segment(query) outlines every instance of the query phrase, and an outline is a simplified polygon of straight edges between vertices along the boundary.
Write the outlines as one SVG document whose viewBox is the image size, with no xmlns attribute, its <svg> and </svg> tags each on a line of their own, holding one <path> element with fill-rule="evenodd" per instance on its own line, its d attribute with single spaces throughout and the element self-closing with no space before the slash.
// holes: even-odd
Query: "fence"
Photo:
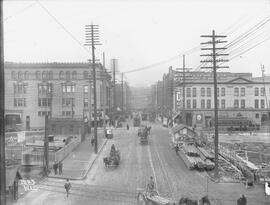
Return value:
<svg viewBox="0 0 270 205">
<path fill-rule="evenodd" d="M 58 162 L 62 160 L 69 154 L 79 145 L 81 141 L 81 137 L 79 136 L 75 136 L 75 139 L 71 140 L 71 142 L 64 146 L 64 147 L 57 151 L 49 150 L 49 154 L 48 152 L 49 158 L 49 166 L 51 167 L 54 162 L 56 161 Z M 43 166 L 44 160 L 44 149 L 41 149 L 31 148 L 26 151 L 22 153 L 22 165 L 34 165 Z"/>
<path fill-rule="evenodd" d="M 33 149 L 26 147 L 25 146 L 21 144 L 22 145 L 17 145 L 7 146 L 5 149 L 5 155 L 7 159 L 21 160 L 22 158 L 22 153 Z"/>
</svg>

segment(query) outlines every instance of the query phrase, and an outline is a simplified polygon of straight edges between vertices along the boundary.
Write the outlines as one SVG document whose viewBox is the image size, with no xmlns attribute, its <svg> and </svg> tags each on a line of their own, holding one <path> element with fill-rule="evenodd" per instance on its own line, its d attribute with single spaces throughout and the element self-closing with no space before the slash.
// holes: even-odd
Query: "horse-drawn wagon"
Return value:
<svg viewBox="0 0 270 205">
<path fill-rule="evenodd" d="M 115 168 L 119 166 L 120 162 L 120 151 L 115 149 L 115 147 L 113 144 L 111 148 L 110 155 L 107 157 L 103 158 L 103 161 L 106 168 Z"/>
</svg>

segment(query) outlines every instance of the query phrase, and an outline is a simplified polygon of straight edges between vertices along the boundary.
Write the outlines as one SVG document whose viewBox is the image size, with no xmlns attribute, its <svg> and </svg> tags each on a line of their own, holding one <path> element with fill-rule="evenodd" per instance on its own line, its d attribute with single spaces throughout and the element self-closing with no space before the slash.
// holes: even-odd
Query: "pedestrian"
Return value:
<svg viewBox="0 0 270 205">
<path fill-rule="evenodd" d="M 91 139 L 91 145 L 94 146 L 95 140 L 93 136 Z"/>
<path fill-rule="evenodd" d="M 56 161 L 55 160 L 53 167 L 55 176 L 56 174 L 57 176 L 58 165 Z"/>
<path fill-rule="evenodd" d="M 127 124 L 127 130 L 129 130 L 129 124 Z"/>
<path fill-rule="evenodd" d="M 240 197 L 237 201 L 237 205 L 246 205 L 247 204 L 247 200 L 245 196 L 244 195 L 243 193 L 241 196 L 240 194 Z"/>
<path fill-rule="evenodd" d="M 69 192 L 71 188 L 71 182 L 70 184 L 69 179 L 67 179 L 65 185 L 64 186 L 67 194 L 67 198 L 69 196 Z"/>
<path fill-rule="evenodd" d="M 59 175 L 61 175 L 62 174 L 63 164 L 60 160 L 58 167 L 59 165 Z"/>
</svg>

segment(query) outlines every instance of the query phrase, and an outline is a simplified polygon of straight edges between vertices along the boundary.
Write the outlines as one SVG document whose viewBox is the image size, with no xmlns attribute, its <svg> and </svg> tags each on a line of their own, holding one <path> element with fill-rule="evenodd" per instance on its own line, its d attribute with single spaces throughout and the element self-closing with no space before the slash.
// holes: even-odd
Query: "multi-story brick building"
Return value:
<svg viewBox="0 0 270 205">
<path fill-rule="evenodd" d="M 196 126 L 206 127 L 209 126 L 209 122 L 214 119 L 214 97 L 213 74 L 209 72 L 185 72 L 185 98 L 183 98 L 183 72 L 172 70 L 170 68 L 168 74 L 164 75 L 163 80 L 158 82 L 155 86 L 152 87 L 152 103 L 153 107 L 159 108 L 158 111 L 161 111 L 163 105 L 164 115 L 170 116 L 169 112 L 172 104 L 172 111 L 175 113 L 179 113 L 184 110 L 186 115 L 186 123 L 192 126 L 196 124 Z M 218 91 L 218 97 L 219 117 L 222 118 L 245 117 L 249 119 L 255 124 L 260 126 L 266 124 L 269 117 L 270 93 L 270 77 L 260 77 L 254 78 L 251 73 L 241 73 L 219 72 L 217 73 Z M 185 109 L 183 109 L 183 99 L 185 99 Z M 169 80 L 173 78 L 173 83 Z"/>
<path fill-rule="evenodd" d="M 40 129 L 44 128 L 44 120 L 46 114 L 55 118 L 77 118 L 90 117 L 89 112 L 93 113 L 93 91 L 92 74 L 91 72 L 93 65 L 88 63 L 13 63 L 7 62 L 5 65 L 5 91 L 6 95 L 5 100 L 5 109 L 6 124 L 9 126 L 16 124 L 21 125 L 23 129 Z M 102 66 L 101 64 L 96 64 L 97 82 L 97 109 L 99 113 L 104 109 L 108 113 L 109 103 L 110 76 Z M 91 82 L 91 89 L 88 88 Z"/>
<path fill-rule="evenodd" d="M 218 91 L 217 89 L 218 101 L 219 117 L 224 118 L 245 117 L 251 120 L 255 124 L 260 125 L 264 125 L 268 117 L 270 100 L 270 78 L 253 78 L 251 73 L 237 73 L 219 72 L 217 73 Z M 185 95 L 185 107 L 187 122 L 190 126 L 195 124 L 204 127 L 209 126 L 209 121 L 214 118 L 214 95 L 213 78 L 212 73 L 204 72 L 186 72 Z M 174 110 L 179 111 L 183 110 L 183 79 L 182 81 L 183 73 L 181 72 L 175 72 L 174 77 L 176 86 L 174 93 Z"/>
</svg>

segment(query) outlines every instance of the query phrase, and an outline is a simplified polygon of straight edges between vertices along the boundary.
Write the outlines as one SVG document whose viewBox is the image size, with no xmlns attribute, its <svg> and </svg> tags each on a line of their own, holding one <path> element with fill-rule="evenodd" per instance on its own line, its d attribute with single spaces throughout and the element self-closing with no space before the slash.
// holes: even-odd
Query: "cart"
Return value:
<svg viewBox="0 0 270 205">
<path fill-rule="evenodd" d="M 173 202 L 160 196 L 157 191 L 151 191 L 151 193 L 144 190 L 144 191 L 139 192 L 137 196 L 137 200 L 138 204 L 143 205 L 173 205 Z"/>
<path fill-rule="evenodd" d="M 103 161 L 106 168 L 115 168 L 119 166 L 120 162 L 120 152 L 118 149 L 115 154 L 112 156 L 107 157 L 103 158 Z"/>
<path fill-rule="evenodd" d="M 114 138 L 113 137 L 112 129 L 106 129 L 106 138 L 110 139 Z"/>
</svg>

